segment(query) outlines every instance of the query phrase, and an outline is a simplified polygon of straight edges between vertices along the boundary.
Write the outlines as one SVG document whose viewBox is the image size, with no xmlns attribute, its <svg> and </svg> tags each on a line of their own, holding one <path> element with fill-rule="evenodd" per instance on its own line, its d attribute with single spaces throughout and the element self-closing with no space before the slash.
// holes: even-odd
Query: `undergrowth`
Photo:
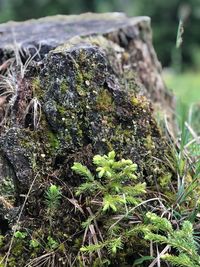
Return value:
<svg viewBox="0 0 200 267">
<path fill-rule="evenodd" d="M 182 123 L 181 142 L 177 143 L 178 149 L 174 149 L 174 155 L 172 161 L 177 174 L 170 183 L 174 198 L 169 198 L 160 184 L 158 192 L 154 191 L 143 182 L 139 181 L 137 174 L 138 166 L 129 159 L 118 159 L 114 151 L 109 152 L 108 155 L 96 155 L 93 159 L 94 171 L 90 171 L 87 167 L 78 162 L 74 162 L 72 169 L 75 176 L 82 176 L 82 182 L 72 193 L 72 198 L 66 197 L 64 187 L 54 184 L 49 185 L 44 193 L 43 203 L 45 207 L 44 220 L 48 223 L 34 232 L 17 224 L 13 234 L 13 240 L 6 255 L 0 254 L 0 266 L 16 266 L 16 260 L 25 248 L 27 253 L 31 253 L 31 257 L 25 266 L 132 266 L 162 266 L 195 267 L 200 266 L 199 225 L 199 212 L 200 208 L 199 193 L 200 188 L 199 181 L 199 158 L 188 151 L 188 143 L 191 139 L 189 122 Z M 81 214 L 81 219 L 76 219 L 77 231 L 70 236 L 66 233 L 58 235 L 59 231 L 58 218 L 61 205 L 69 205 L 69 201 L 72 205 L 74 214 Z M 6 238 L 1 234 L 0 239 L 0 247 L 5 248 Z M 68 241 L 76 252 L 70 255 Z"/>
</svg>

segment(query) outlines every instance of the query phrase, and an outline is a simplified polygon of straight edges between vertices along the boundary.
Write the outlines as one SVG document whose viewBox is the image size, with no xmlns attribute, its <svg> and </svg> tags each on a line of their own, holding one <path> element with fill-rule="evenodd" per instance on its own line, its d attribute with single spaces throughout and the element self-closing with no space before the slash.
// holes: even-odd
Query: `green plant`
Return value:
<svg viewBox="0 0 200 267">
<path fill-rule="evenodd" d="M 198 245 L 194 238 L 193 228 L 192 224 L 188 221 L 183 221 L 181 229 L 174 230 L 172 224 L 168 219 L 160 217 L 154 213 L 148 212 L 146 216 L 149 220 L 152 227 L 153 228 L 149 228 L 144 232 L 145 234 L 144 238 L 155 243 L 160 244 L 164 244 L 174 249 L 171 254 L 167 253 L 160 257 L 168 262 L 173 266 L 188 267 L 195 267 L 200 266 L 200 256 L 198 253 Z"/>
<path fill-rule="evenodd" d="M 62 195 L 61 191 L 59 187 L 55 185 L 51 185 L 47 190 L 45 193 L 45 201 L 47 208 L 47 215 L 49 219 L 50 223 L 51 227 L 52 225 L 52 219 L 55 214 L 56 211 L 60 203 L 60 202 Z"/>
<path fill-rule="evenodd" d="M 30 248 L 37 249 L 35 248 L 40 248 L 41 244 L 40 243 L 37 239 L 31 239 L 29 243 Z"/>
<path fill-rule="evenodd" d="M 128 204 L 132 204 L 136 205 L 141 201 L 137 196 L 145 193 L 145 183 L 139 183 L 135 184 L 135 180 L 137 180 L 137 177 L 135 173 L 137 169 L 137 165 L 130 160 L 123 159 L 119 161 L 115 161 L 115 152 L 113 151 L 109 153 L 108 152 L 108 156 L 104 155 L 104 156 L 97 155 L 93 157 L 93 162 L 97 167 L 96 169 L 97 175 L 93 176 L 90 171 L 86 167 L 79 163 L 74 163 L 72 168 L 76 173 L 81 175 L 85 178 L 86 182 L 82 184 L 77 188 L 76 193 L 77 196 L 81 194 L 93 194 L 99 191 L 103 194 L 102 211 L 112 210 L 113 212 L 117 212 L 121 206 L 125 207 Z"/>
<path fill-rule="evenodd" d="M 84 177 L 85 181 L 77 188 L 75 192 L 77 196 L 83 195 L 84 203 L 81 203 L 86 206 L 87 220 L 81 224 L 85 230 L 83 244 L 80 250 L 83 253 L 92 255 L 94 253 L 98 254 L 99 259 L 101 259 L 101 253 L 106 253 L 111 255 L 111 257 L 117 254 L 121 250 L 128 239 L 136 233 L 135 226 L 131 226 L 131 221 L 134 220 L 132 214 L 134 210 L 143 203 L 140 196 L 145 194 L 146 190 L 145 191 L 146 186 L 145 183 L 137 183 L 137 174 L 136 176 L 137 165 L 130 160 L 120 159 L 122 160 L 117 161 L 115 152 L 111 151 L 108 155 L 97 155 L 93 157 L 93 162 L 96 167 L 96 173 L 92 174 L 88 168 L 80 163 L 75 162 L 72 169 L 75 173 Z M 103 229 L 107 236 L 103 237 L 98 223 L 104 224 Z M 91 241 L 90 235 L 94 235 Z M 90 262 L 86 264 L 92 264 Z"/>
<path fill-rule="evenodd" d="M 47 240 L 49 241 L 47 243 L 48 249 L 52 250 L 56 249 L 59 245 L 59 243 L 50 236 L 48 236 Z"/>
<path fill-rule="evenodd" d="M 17 231 L 14 233 L 14 237 L 18 239 L 25 239 L 27 235 L 27 233 L 25 232 Z"/>
</svg>

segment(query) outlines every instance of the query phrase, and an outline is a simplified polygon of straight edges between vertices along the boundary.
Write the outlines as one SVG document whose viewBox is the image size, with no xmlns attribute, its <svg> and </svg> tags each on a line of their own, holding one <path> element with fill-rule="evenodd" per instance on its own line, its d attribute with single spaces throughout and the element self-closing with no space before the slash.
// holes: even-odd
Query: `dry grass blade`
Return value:
<svg viewBox="0 0 200 267">
<path fill-rule="evenodd" d="M 47 253 L 28 262 L 24 267 L 44 267 L 49 266 L 54 267 L 56 266 L 52 264 L 55 264 L 55 252 L 50 252 L 48 253 Z"/>
<path fill-rule="evenodd" d="M 37 98 L 35 97 L 33 98 L 32 98 L 25 111 L 24 117 L 24 121 L 25 119 L 27 115 L 27 114 L 32 113 L 33 115 L 33 127 L 35 131 L 38 128 L 41 117 L 41 105 Z"/>
<path fill-rule="evenodd" d="M 97 235 L 93 224 L 90 224 L 89 227 L 89 229 L 91 233 L 94 244 L 97 245 L 99 244 L 97 237 Z M 101 259 L 102 257 L 101 256 L 101 252 L 99 248 L 97 251 L 97 253 L 99 258 Z"/>
<path fill-rule="evenodd" d="M 158 255 L 148 267 L 152 267 L 156 265 L 155 264 L 159 263 L 157 262 L 160 261 L 161 256 L 163 256 L 170 248 L 170 247 L 168 244 Z"/>
<path fill-rule="evenodd" d="M 80 205 L 79 205 L 77 200 L 75 198 L 71 199 L 67 198 L 67 199 L 70 203 L 74 205 L 75 209 L 75 213 L 77 208 L 77 210 L 79 210 L 84 216 L 84 212 Z"/>
</svg>

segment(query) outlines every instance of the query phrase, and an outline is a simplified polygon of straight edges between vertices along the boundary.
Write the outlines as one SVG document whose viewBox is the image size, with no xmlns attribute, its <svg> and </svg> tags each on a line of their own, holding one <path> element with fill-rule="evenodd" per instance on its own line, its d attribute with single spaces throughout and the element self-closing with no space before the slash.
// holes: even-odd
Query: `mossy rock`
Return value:
<svg viewBox="0 0 200 267">
<path fill-rule="evenodd" d="M 136 79 L 134 85 L 127 88 L 124 85 L 121 75 L 116 75 L 114 70 L 115 66 L 111 59 L 111 55 L 115 53 L 115 50 L 108 46 L 107 40 L 104 40 L 104 46 L 93 45 L 93 41 L 90 37 L 90 43 L 85 41 L 83 44 L 74 44 L 70 47 L 63 46 L 49 53 L 44 63 L 44 67 L 40 75 L 40 83 L 43 96 L 41 100 L 45 115 L 52 130 L 56 135 L 59 141 L 60 146 L 56 153 L 60 157 L 62 156 L 64 165 L 67 164 L 67 158 L 71 159 L 73 155 L 80 154 L 83 149 L 89 145 L 93 148 L 90 157 L 95 154 L 106 154 L 108 151 L 115 150 L 118 156 L 129 158 L 138 164 L 141 178 L 145 179 L 151 183 L 154 176 L 158 177 L 166 172 L 168 167 L 164 162 L 168 148 L 153 116 L 151 105 L 146 97 L 138 95 L 138 91 L 140 86 Z M 161 164 L 154 158 L 158 158 L 163 162 Z M 87 157 L 84 152 L 82 159 Z M 126 79 L 126 75 L 122 78 Z"/>
<path fill-rule="evenodd" d="M 11 170 L 9 180 L 14 187 L 12 206 L 0 214 L 0 219 L 7 222 L 7 232 L 11 230 L 12 224 L 7 215 L 20 209 L 28 191 L 32 187 L 21 216 L 20 226 L 30 230 L 30 234 L 36 238 L 40 237 L 46 242 L 49 235 L 54 234 L 56 238 L 63 241 L 68 249 L 75 255 L 80 247 L 81 237 L 77 236 L 72 240 L 64 241 L 65 236 L 72 236 L 74 231 L 82 231 L 80 222 L 83 218 L 82 214 L 75 214 L 72 201 L 73 189 L 82 182 L 81 178 L 71 172 L 71 167 L 75 161 L 81 162 L 92 169 L 92 159 L 95 154 L 105 154 L 114 149 L 119 159 L 123 158 L 130 159 L 138 165 L 137 175 L 140 181 L 145 181 L 154 188 L 155 183 L 159 183 L 166 175 L 173 178 L 173 173 L 168 163 L 171 153 L 165 135 L 155 119 L 157 113 L 164 112 L 168 113 L 169 109 L 173 107 L 173 97 L 168 93 L 161 77 L 161 69 L 151 42 L 151 31 L 148 17 L 129 18 L 121 14 L 86 14 L 78 16 L 60 16 L 19 23 L 10 23 L 0 25 L 2 36 L 0 48 L 3 52 L 0 61 L 12 57 L 14 49 L 9 35 L 11 25 L 16 34 L 16 42 L 22 48 L 22 63 L 35 53 L 35 47 L 40 49 L 24 71 L 17 64 L 13 63 L 17 91 L 5 102 L 6 117 L 0 128 L 0 157 L 6 158 L 6 167 Z M 65 197 L 57 214 L 57 219 L 52 230 L 46 217 L 44 192 L 50 183 L 59 184 Z M 20 260 L 20 264 L 41 253 L 30 250 L 29 244 L 26 242 L 24 258 Z M 1 173 L 1 180 L 7 179 L 7 170 Z M 62 261 L 63 249 L 59 248 L 59 256 Z"/>
</svg>

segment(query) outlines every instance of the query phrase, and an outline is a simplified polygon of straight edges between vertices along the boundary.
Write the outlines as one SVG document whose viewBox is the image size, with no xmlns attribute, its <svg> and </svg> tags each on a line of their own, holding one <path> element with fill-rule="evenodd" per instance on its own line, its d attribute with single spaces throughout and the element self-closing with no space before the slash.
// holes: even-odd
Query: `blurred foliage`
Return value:
<svg viewBox="0 0 200 267">
<path fill-rule="evenodd" d="M 200 89 L 199 91 L 200 85 L 200 73 L 198 72 L 189 72 L 181 74 L 179 74 L 171 72 L 165 71 L 164 74 L 164 78 L 168 88 L 172 89 L 173 91 L 176 95 L 178 99 L 187 104 L 190 105 L 193 103 L 199 103 L 200 97 Z"/>
<path fill-rule="evenodd" d="M 154 33 L 154 44 L 159 58 L 164 66 L 175 65 L 184 63 L 184 66 L 192 66 L 196 68 L 200 67 L 199 57 L 200 53 L 199 43 L 200 43 L 199 25 L 200 19 L 200 0 L 170 0 L 166 1 L 156 0 L 77 0 L 75 1 L 69 0 L 0 0 L 0 23 L 11 19 L 14 20 L 25 20 L 31 18 L 36 18 L 49 15 L 60 14 L 78 14 L 78 13 L 91 11 L 96 12 L 106 12 L 119 11 L 126 12 L 129 16 L 138 15 L 147 15 L 151 17 L 152 21 L 152 26 Z M 183 21 L 185 30 L 183 38 L 184 39 L 181 53 L 177 53 L 175 46 L 178 23 L 181 17 Z"/>
<path fill-rule="evenodd" d="M 199 49 L 200 39 L 199 29 L 200 17 L 200 0 L 169 0 L 165 1 L 155 0 L 138 0 L 136 6 L 136 13 L 150 16 L 152 20 L 152 26 L 154 34 L 154 42 L 155 46 L 158 56 L 161 60 L 164 66 L 168 66 L 172 64 L 176 64 L 177 59 L 179 62 L 182 60 L 185 66 L 193 64 L 194 67 L 198 67 L 199 63 L 195 60 L 196 56 L 196 53 L 200 54 L 200 47 Z M 175 46 L 177 31 L 179 20 L 183 20 L 184 32 L 183 36 L 182 53 L 182 59 L 180 59 L 179 55 Z"/>
</svg>

